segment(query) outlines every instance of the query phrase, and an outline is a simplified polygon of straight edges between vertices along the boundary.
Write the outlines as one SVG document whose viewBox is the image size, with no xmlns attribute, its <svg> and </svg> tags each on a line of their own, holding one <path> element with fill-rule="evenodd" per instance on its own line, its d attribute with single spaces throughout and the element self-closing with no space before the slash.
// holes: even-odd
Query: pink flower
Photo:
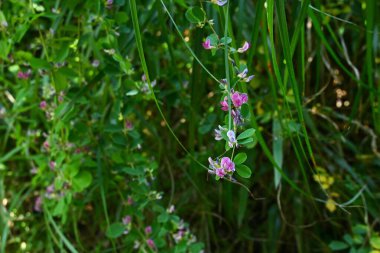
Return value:
<svg viewBox="0 0 380 253">
<path fill-rule="evenodd" d="M 47 106 L 47 102 L 45 101 L 41 101 L 39 106 L 41 106 L 39 107 L 43 110 L 45 110 Z"/>
<path fill-rule="evenodd" d="M 226 173 L 224 169 L 222 168 L 216 168 L 215 171 L 216 176 L 221 177 L 219 178 L 223 178 L 224 177 Z"/>
<path fill-rule="evenodd" d="M 244 93 L 234 92 L 231 97 L 231 99 L 233 103 L 233 104 L 236 108 L 241 107 L 242 104 L 247 103 L 248 99 L 248 98 L 247 94 Z"/>
<path fill-rule="evenodd" d="M 250 43 L 246 42 L 245 42 L 243 46 L 237 50 L 239 53 L 242 53 L 246 51 L 250 48 Z"/>
<path fill-rule="evenodd" d="M 54 170 L 56 166 L 56 162 L 54 161 L 50 161 L 49 164 L 50 169 L 53 170 Z"/>
<path fill-rule="evenodd" d="M 228 101 L 227 97 L 224 97 L 224 100 L 220 102 L 220 103 L 222 107 L 220 108 L 224 111 L 228 111 L 228 104 L 227 99 Z"/>
<path fill-rule="evenodd" d="M 215 47 L 211 45 L 211 40 L 210 39 L 206 39 L 206 41 L 202 43 L 202 45 L 205 49 L 209 50 L 210 49 L 215 48 Z"/>
<path fill-rule="evenodd" d="M 131 221 L 131 216 L 127 215 L 128 216 L 123 217 L 122 222 L 124 225 L 128 225 Z"/>
<path fill-rule="evenodd" d="M 42 200 L 41 196 L 38 196 L 35 200 L 34 206 L 34 210 L 38 212 L 41 212 L 42 210 Z"/>
<path fill-rule="evenodd" d="M 152 249 L 156 247 L 154 241 L 153 240 L 149 238 L 149 239 L 146 240 L 147 245 L 151 248 L 152 248 Z"/>
<path fill-rule="evenodd" d="M 113 0 L 107 0 L 106 4 L 106 8 L 111 9 L 113 4 Z"/>
<path fill-rule="evenodd" d="M 20 79 L 27 80 L 30 76 L 30 72 L 25 72 L 19 71 L 17 75 L 18 78 Z"/>
<path fill-rule="evenodd" d="M 61 104 L 64 100 L 64 93 L 61 91 L 58 97 L 58 100 Z"/>
<path fill-rule="evenodd" d="M 148 235 L 152 233 L 152 227 L 151 226 L 147 226 L 145 229 L 145 233 Z"/>
<path fill-rule="evenodd" d="M 55 189 L 55 188 L 54 184 L 50 184 L 52 185 L 49 185 L 46 189 L 47 194 L 51 194 L 54 193 Z"/>
<path fill-rule="evenodd" d="M 230 172 L 236 171 L 235 170 L 235 165 L 231 160 L 229 157 L 223 157 L 221 160 L 221 166 L 225 171 Z"/>
<path fill-rule="evenodd" d="M 133 203 L 133 198 L 130 196 L 128 196 L 127 203 L 128 205 L 132 205 Z"/>
<path fill-rule="evenodd" d="M 47 150 L 49 150 L 50 146 L 48 141 L 46 141 L 43 143 L 43 147 Z"/>
<path fill-rule="evenodd" d="M 125 128 L 129 130 L 133 129 L 133 125 L 132 121 L 128 120 L 126 120 L 125 123 Z"/>
</svg>

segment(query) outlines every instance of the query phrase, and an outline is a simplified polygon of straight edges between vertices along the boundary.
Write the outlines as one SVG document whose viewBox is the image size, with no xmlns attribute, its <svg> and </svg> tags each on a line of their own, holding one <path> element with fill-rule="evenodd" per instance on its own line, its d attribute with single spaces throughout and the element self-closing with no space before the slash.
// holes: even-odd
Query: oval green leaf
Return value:
<svg viewBox="0 0 380 253">
<path fill-rule="evenodd" d="M 248 129 L 241 133 L 237 138 L 237 140 L 240 140 L 248 138 L 252 136 L 253 136 L 254 132 L 255 134 L 255 129 L 251 128 L 249 129 Z"/>
<path fill-rule="evenodd" d="M 249 167 L 245 165 L 241 164 L 236 166 L 236 170 L 239 176 L 243 177 L 244 178 L 250 178 L 252 173 Z"/>
<path fill-rule="evenodd" d="M 246 161 L 247 157 L 246 153 L 240 153 L 238 154 L 234 157 L 233 162 L 236 164 L 234 165 L 238 165 L 244 163 Z"/>
<path fill-rule="evenodd" d="M 125 226 L 121 223 L 120 222 L 116 222 L 116 223 L 111 224 L 108 228 L 106 232 L 106 236 L 109 238 L 114 239 L 120 236 L 124 233 L 125 229 Z"/>
<path fill-rule="evenodd" d="M 346 243 L 339 241 L 332 241 L 329 245 L 330 249 L 334 251 L 342 250 L 348 248 L 348 245 Z"/>
</svg>

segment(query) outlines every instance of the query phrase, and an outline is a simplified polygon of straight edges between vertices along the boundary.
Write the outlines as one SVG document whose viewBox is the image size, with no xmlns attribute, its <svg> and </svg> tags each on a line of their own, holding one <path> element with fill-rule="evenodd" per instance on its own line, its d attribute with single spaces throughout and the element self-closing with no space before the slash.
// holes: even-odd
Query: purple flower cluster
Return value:
<svg viewBox="0 0 380 253">
<path fill-rule="evenodd" d="M 215 174 L 217 177 L 222 178 L 227 175 L 232 175 L 235 170 L 235 165 L 233 161 L 228 157 L 223 157 L 220 161 L 218 160 L 213 160 L 211 157 L 207 160 L 209 160 L 209 164 L 210 170 L 208 171 L 212 174 Z"/>
<path fill-rule="evenodd" d="M 213 160 L 210 156 L 209 161 L 209 173 L 214 174 L 218 180 L 227 176 L 231 178 L 235 170 L 235 164 L 232 159 L 233 159 L 234 150 L 239 147 L 237 134 L 239 130 L 242 130 L 242 126 L 249 114 L 248 107 L 243 105 L 248 104 L 248 94 L 234 90 L 237 83 L 249 83 L 254 77 L 254 75 L 249 75 L 247 66 L 243 64 L 239 64 L 229 56 L 237 53 L 242 54 L 248 51 L 251 46 L 246 40 L 240 48 L 232 48 L 232 38 L 225 35 L 224 37 L 220 38 L 213 27 L 213 22 L 208 22 L 213 32 L 206 38 L 202 44 L 203 48 L 207 50 L 211 50 L 213 56 L 217 50 L 222 49 L 226 50 L 230 62 L 229 67 L 234 67 L 234 75 L 230 78 L 221 80 L 219 86 L 221 89 L 223 94 L 220 104 L 221 110 L 229 113 L 226 125 L 220 125 L 214 131 L 216 141 L 224 140 L 226 141 L 225 150 L 233 149 L 231 157 L 225 156 Z M 210 0 L 210 2 L 219 6 L 223 6 L 227 4 L 228 0 Z M 247 141 L 242 141 L 241 145 L 247 144 Z M 243 134 L 239 139 L 246 139 Z"/>
<path fill-rule="evenodd" d="M 248 102 L 248 97 L 246 93 L 243 93 L 235 92 L 232 90 L 231 96 L 231 100 L 233 104 L 233 106 L 237 109 L 241 107 L 244 104 Z M 224 111 L 228 111 L 229 108 L 228 103 L 228 99 L 226 95 L 223 100 L 223 101 L 220 102 L 221 106 L 221 109 Z"/>
</svg>

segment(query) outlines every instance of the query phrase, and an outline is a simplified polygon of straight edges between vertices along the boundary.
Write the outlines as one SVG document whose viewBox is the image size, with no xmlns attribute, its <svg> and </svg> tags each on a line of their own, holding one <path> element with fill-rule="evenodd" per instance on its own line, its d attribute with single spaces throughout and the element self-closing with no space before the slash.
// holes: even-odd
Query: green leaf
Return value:
<svg viewBox="0 0 380 253">
<path fill-rule="evenodd" d="M 62 62 L 68 57 L 69 53 L 69 43 L 63 43 L 60 48 L 56 53 L 54 58 L 54 62 Z"/>
<path fill-rule="evenodd" d="M 48 70 L 51 69 L 51 65 L 46 60 L 32 57 L 29 59 L 29 63 L 33 69 L 39 70 L 40 69 L 44 69 Z"/>
<path fill-rule="evenodd" d="M 13 38 L 16 43 L 20 42 L 29 28 L 30 26 L 30 24 L 29 23 L 25 23 L 23 24 L 18 26 L 14 35 L 14 38 Z"/>
<path fill-rule="evenodd" d="M 92 176 L 90 172 L 86 171 L 80 171 L 73 179 L 73 188 L 79 192 L 82 191 L 89 186 L 92 182 Z"/>
<path fill-rule="evenodd" d="M 254 138 L 248 138 L 241 141 L 238 141 L 238 144 L 241 145 L 246 145 L 250 143 L 254 142 Z"/>
<path fill-rule="evenodd" d="M 168 221 L 169 217 L 169 215 L 165 212 L 161 214 L 157 217 L 158 222 L 160 223 L 164 223 Z"/>
<path fill-rule="evenodd" d="M 236 170 L 239 176 L 243 177 L 244 178 L 250 178 L 252 173 L 249 167 L 245 165 L 241 164 L 240 164 L 236 166 Z"/>
<path fill-rule="evenodd" d="M 204 22 L 206 16 L 204 11 L 199 7 L 191 7 L 186 11 L 185 15 L 187 19 L 190 23 L 200 23 Z"/>
<path fill-rule="evenodd" d="M 247 157 L 246 153 L 239 153 L 234 157 L 233 162 L 236 164 L 234 165 L 238 165 L 244 163 L 246 161 Z"/>
<path fill-rule="evenodd" d="M 56 205 L 52 212 L 52 215 L 55 216 L 61 216 L 64 212 L 66 207 L 65 200 L 64 198 L 60 199 L 59 201 Z"/>
<path fill-rule="evenodd" d="M 380 250 L 380 237 L 376 236 L 377 237 L 373 237 L 370 239 L 370 243 L 372 247 L 377 249 Z"/>
<path fill-rule="evenodd" d="M 199 243 L 195 243 L 191 245 L 189 249 L 190 251 L 190 253 L 197 253 L 201 252 L 204 247 L 204 244 L 201 242 L 197 242 Z"/>
<path fill-rule="evenodd" d="M 346 234 L 343 236 L 343 239 L 350 245 L 354 244 L 353 243 L 353 240 L 351 236 L 352 235 Z"/>
<path fill-rule="evenodd" d="M 132 90 L 131 90 L 125 94 L 128 96 L 133 96 L 137 94 L 138 94 L 138 90 L 134 89 Z"/>
<path fill-rule="evenodd" d="M 122 171 L 128 174 L 133 176 L 144 175 L 145 172 L 144 171 L 142 168 L 140 169 L 128 167 L 126 167 L 122 169 Z"/>
<path fill-rule="evenodd" d="M 55 86 L 56 91 L 59 92 L 67 88 L 68 84 L 66 77 L 59 69 L 58 71 L 54 72 L 53 73 L 54 80 Z"/>
<path fill-rule="evenodd" d="M 342 250 L 348 248 L 348 245 L 346 243 L 339 241 L 332 241 L 329 245 L 330 249 L 332 249 L 334 251 Z"/>
<path fill-rule="evenodd" d="M 367 233 L 368 229 L 369 228 L 365 225 L 361 224 L 358 224 L 354 226 L 353 231 L 355 234 L 359 234 L 363 235 Z"/>
<path fill-rule="evenodd" d="M 229 37 L 224 37 L 220 39 L 220 43 L 226 45 L 230 44 L 232 41 L 233 40 Z"/>
<path fill-rule="evenodd" d="M 254 135 L 255 131 L 255 129 L 251 128 L 249 129 L 248 129 L 241 133 L 237 138 L 237 140 L 240 140 L 248 138 Z"/>
<path fill-rule="evenodd" d="M 106 232 L 106 236 L 109 238 L 114 239 L 121 236 L 124 232 L 125 231 L 125 227 L 122 223 L 118 222 L 111 224 L 108 228 Z"/>
<path fill-rule="evenodd" d="M 272 142 L 273 156 L 274 160 L 278 166 L 278 167 L 282 168 L 283 160 L 283 136 L 282 138 L 283 132 L 280 123 L 280 122 L 276 117 L 275 119 L 274 117 L 272 126 L 273 130 L 273 144 Z M 281 175 L 278 170 L 274 166 L 274 176 L 275 188 L 277 189 L 280 183 L 281 179 Z"/>
</svg>

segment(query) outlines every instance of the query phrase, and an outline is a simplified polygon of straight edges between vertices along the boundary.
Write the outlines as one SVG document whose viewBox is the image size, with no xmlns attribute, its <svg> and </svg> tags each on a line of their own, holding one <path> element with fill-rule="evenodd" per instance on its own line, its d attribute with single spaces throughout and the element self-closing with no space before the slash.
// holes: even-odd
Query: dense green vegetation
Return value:
<svg viewBox="0 0 380 253">
<path fill-rule="evenodd" d="M 380 84 L 379 1 L 371 0 L 310 1 L 234 0 L 189 1 L 185 0 L 8 0 L 0 2 L 0 252 L 321 252 L 380 253 L 380 247 Z"/>
</svg>

